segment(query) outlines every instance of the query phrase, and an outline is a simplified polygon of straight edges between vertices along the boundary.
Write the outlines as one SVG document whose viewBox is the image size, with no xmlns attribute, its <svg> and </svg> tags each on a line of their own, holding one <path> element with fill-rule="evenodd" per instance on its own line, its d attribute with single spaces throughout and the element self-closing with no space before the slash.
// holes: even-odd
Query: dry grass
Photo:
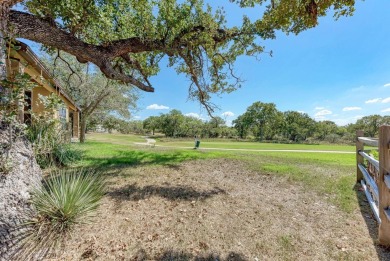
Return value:
<svg viewBox="0 0 390 261">
<path fill-rule="evenodd" d="M 189 161 L 178 165 L 126 167 L 116 169 L 109 173 L 109 192 L 104 199 L 94 223 L 80 228 L 66 244 L 64 253 L 50 260 L 390 260 L 390 253 L 375 246 L 372 239 L 376 226 L 363 200 L 362 213 L 358 210 L 347 213 L 330 204 L 316 193 L 305 188 L 280 176 L 263 175 L 247 168 L 243 162 L 236 160 L 214 159 L 208 160 Z"/>
</svg>

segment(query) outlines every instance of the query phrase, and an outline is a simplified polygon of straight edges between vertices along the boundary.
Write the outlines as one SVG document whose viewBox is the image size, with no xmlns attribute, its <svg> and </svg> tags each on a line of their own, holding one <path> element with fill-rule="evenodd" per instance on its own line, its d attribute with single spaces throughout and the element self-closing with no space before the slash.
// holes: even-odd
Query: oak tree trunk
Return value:
<svg viewBox="0 0 390 261">
<path fill-rule="evenodd" d="M 86 125 L 86 119 L 84 115 L 83 115 L 80 122 L 80 143 L 84 143 L 85 141 Z"/>
</svg>

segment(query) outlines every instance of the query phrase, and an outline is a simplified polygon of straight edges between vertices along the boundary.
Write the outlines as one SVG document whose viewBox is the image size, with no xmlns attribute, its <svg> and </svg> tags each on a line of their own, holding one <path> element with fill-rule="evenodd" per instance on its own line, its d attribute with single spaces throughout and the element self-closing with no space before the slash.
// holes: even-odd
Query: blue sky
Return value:
<svg viewBox="0 0 390 261">
<path fill-rule="evenodd" d="M 363 1 L 357 0 L 356 11 L 353 17 L 343 17 L 336 21 L 330 16 L 321 19 L 319 27 L 303 32 L 299 36 L 279 34 L 276 39 L 262 42 L 266 49 L 273 52 L 273 57 L 263 53 L 260 61 L 250 57 L 240 57 L 235 65 L 236 73 L 245 80 L 241 89 L 232 93 L 213 98 L 212 102 L 221 108 L 213 114 L 224 117 L 228 123 L 244 112 L 248 106 L 257 101 L 274 102 L 280 111 L 294 110 L 307 113 L 316 120 L 331 120 L 342 126 L 355 121 L 363 116 L 375 114 L 390 115 L 390 30 L 388 13 L 390 6 L 390 0 Z M 204 119 L 208 118 L 206 111 L 196 101 L 187 101 L 189 81 L 182 75 L 177 75 L 174 69 L 163 66 L 160 73 L 151 79 L 155 93 L 142 93 L 138 105 L 138 110 L 133 112 L 133 119 L 144 119 L 150 116 L 168 112 L 172 109 L 177 109 L 186 114 L 200 117 Z M 224 5 L 227 14 L 228 24 L 233 25 L 245 14 L 253 17 L 260 11 L 256 9 L 241 9 L 227 0 L 214 0 L 213 5 Z M 32 43 L 32 49 L 39 49 L 38 45 Z"/>
<path fill-rule="evenodd" d="M 250 57 L 241 57 L 235 65 L 236 72 L 245 80 L 241 89 L 229 94 L 213 98 L 213 102 L 221 108 L 214 115 L 222 116 L 229 122 L 241 114 L 255 101 L 274 102 L 280 111 L 292 110 L 305 112 L 317 120 L 331 120 L 341 125 L 356 121 L 360 117 L 373 114 L 390 115 L 390 31 L 388 11 L 390 10 L 390 0 L 377 0 L 375 1 L 357 1 L 355 14 L 351 17 L 342 17 L 336 22 L 331 16 L 321 19 L 318 27 L 304 32 L 297 36 L 280 34 L 274 41 L 264 41 L 265 49 L 273 51 L 273 57 L 263 53 L 260 61 Z M 177 109 L 186 114 L 197 115 L 207 120 L 207 112 L 196 102 L 187 100 L 188 81 L 182 76 L 178 76 L 172 68 L 163 67 L 159 75 L 151 79 L 156 93 L 143 93 L 139 103 L 139 110 L 133 114 L 136 119 L 144 119 L 149 116 L 167 112 L 171 109 Z M 242 10 L 230 3 L 225 9 L 232 24 L 244 12 L 254 15 L 255 10 Z M 227 3 L 227 0 L 218 0 L 218 4 Z"/>
</svg>

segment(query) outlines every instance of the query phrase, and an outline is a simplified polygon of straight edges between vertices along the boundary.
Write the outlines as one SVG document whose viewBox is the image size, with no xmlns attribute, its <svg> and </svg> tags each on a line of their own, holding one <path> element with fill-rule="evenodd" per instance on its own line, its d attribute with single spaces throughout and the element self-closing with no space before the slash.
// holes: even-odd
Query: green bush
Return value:
<svg viewBox="0 0 390 261">
<path fill-rule="evenodd" d="M 57 120 L 49 120 L 46 118 L 35 117 L 31 125 L 27 127 L 26 134 L 27 137 L 33 145 L 34 152 L 38 164 L 43 168 L 55 165 L 56 166 L 68 166 L 73 162 L 80 159 L 82 155 L 81 151 L 75 149 L 70 146 L 66 137 L 66 132 L 59 127 Z"/>
<path fill-rule="evenodd" d="M 59 144 L 61 145 L 55 147 L 53 153 L 54 158 L 57 165 L 63 166 L 67 166 L 71 164 L 73 162 L 80 160 L 82 157 L 82 151 L 75 149 L 69 144 Z"/>
<path fill-rule="evenodd" d="M 374 159 L 379 160 L 379 154 L 378 150 L 374 149 L 372 149 L 372 151 L 371 149 L 369 153 Z"/>
</svg>

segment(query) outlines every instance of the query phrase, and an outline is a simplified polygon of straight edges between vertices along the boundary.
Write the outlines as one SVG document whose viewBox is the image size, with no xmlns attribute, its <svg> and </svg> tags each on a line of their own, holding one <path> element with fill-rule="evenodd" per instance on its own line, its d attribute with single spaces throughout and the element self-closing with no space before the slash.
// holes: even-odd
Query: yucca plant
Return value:
<svg viewBox="0 0 390 261">
<path fill-rule="evenodd" d="M 89 169 L 81 169 L 67 170 L 61 169 L 53 172 L 47 180 L 33 191 L 31 201 L 33 208 L 35 208 L 34 216 L 30 216 L 20 227 L 16 228 L 19 231 L 16 240 L 18 244 L 21 244 L 12 255 L 12 260 L 33 260 L 42 259 L 48 254 L 60 248 L 55 247 L 63 243 L 72 230 L 78 225 L 89 222 L 94 215 L 105 192 L 105 180 L 103 176 L 100 172 Z"/>
<path fill-rule="evenodd" d="M 37 253 L 48 253 L 55 249 L 55 246 L 62 242 L 75 226 L 81 224 L 89 222 L 94 214 L 105 192 L 105 180 L 102 174 L 96 171 L 88 169 L 78 169 L 74 170 L 56 170 L 50 176 L 42 185 L 34 190 L 32 194 L 32 204 L 36 210 L 36 215 L 23 225 L 28 229 L 28 234 L 25 238 L 23 257 L 34 255 Z"/>
<path fill-rule="evenodd" d="M 42 186 L 33 192 L 32 203 L 36 209 L 38 216 L 50 225 L 52 230 L 62 234 L 67 232 L 77 224 L 84 223 L 93 213 L 99 205 L 99 203 L 104 194 L 105 183 L 102 175 L 98 172 L 85 169 L 79 169 L 75 170 L 58 170 L 48 178 Z"/>
</svg>

